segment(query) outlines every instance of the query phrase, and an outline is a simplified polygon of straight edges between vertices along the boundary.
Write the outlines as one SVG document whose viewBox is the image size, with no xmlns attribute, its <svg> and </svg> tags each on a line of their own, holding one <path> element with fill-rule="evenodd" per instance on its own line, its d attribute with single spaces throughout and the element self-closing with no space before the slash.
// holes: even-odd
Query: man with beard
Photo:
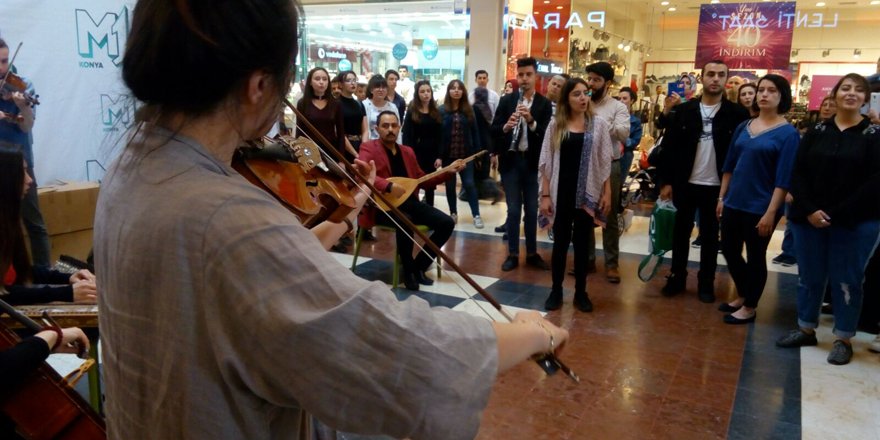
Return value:
<svg viewBox="0 0 880 440">
<path fill-rule="evenodd" d="M 711 303 L 715 302 L 714 281 L 717 262 L 719 222 L 715 212 L 719 198 L 721 167 L 724 163 L 733 132 L 740 123 L 750 117 L 746 108 L 726 99 L 724 91 L 728 76 L 728 67 L 723 61 L 715 60 L 707 63 L 702 70 L 703 94 L 698 98 L 679 105 L 680 97 L 676 92 L 667 97 L 663 116 L 658 121 L 658 125 L 666 130 L 662 145 L 662 151 L 657 170 L 661 183 L 660 198 L 664 200 L 672 199 L 677 209 L 673 238 L 672 269 L 662 293 L 666 296 L 672 296 L 685 290 L 690 236 L 692 231 L 695 212 L 699 210 L 699 229 L 702 240 L 698 281 L 698 296 L 701 302 Z"/>
<path fill-rule="evenodd" d="M 376 169 L 375 188 L 390 195 L 395 199 L 402 197 L 405 193 L 403 186 L 395 185 L 386 179 L 393 177 L 405 177 L 417 179 L 426 174 L 419 166 L 414 152 L 411 147 L 402 145 L 397 143 L 400 124 L 396 114 L 391 111 L 383 111 L 377 116 L 377 128 L 379 139 L 368 141 L 361 144 L 358 158 L 368 163 L 374 161 Z M 397 207 L 417 225 L 425 225 L 433 232 L 430 238 L 438 247 L 442 247 L 451 235 L 455 224 L 451 217 L 441 211 L 418 200 L 418 191 L 414 191 L 412 195 Z M 403 269 L 404 286 L 409 290 L 419 291 L 419 284 L 432 285 L 434 281 L 428 278 L 425 272 L 437 256 L 428 248 L 413 259 L 413 242 L 404 231 L 397 227 L 397 249 Z M 373 219 L 375 211 L 364 209 L 359 219 L 359 224 L 368 228 L 375 222 L 384 225 L 396 227 L 385 214 Z M 448 179 L 448 174 L 442 174 L 423 183 L 419 187 L 432 187 Z M 447 173 L 455 173 L 464 168 L 464 163 L 459 159 Z"/>
<path fill-rule="evenodd" d="M 606 220 L 606 227 L 602 230 L 603 240 L 603 249 L 605 257 L 605 272 L 607 280 L 612 283 L 619 283 L 621 279 L 618 268 L 619 246 L 619 240 L 620 232 L 618 222 L 620 192 L 622 185 L 620 165 L 620 160 L 623 154 L 623 147 L 630 134 L 630 122 L 629 113 L 626 106 L 622 103 L 610 96 L 609 91 L 614 75 L 613 67 L 608 62 L 597 62 L 586 67 L 587 77 L 587 82 L 592 93 L 592 112 L 596 117 L 604 119 L 611 127 L 611 136 L 616 145 L 612 150 L 612 164 L 610 177 L 611 199 L 611 207 Z M 589 241 L 590 257 L 589 269 L 595 271 L 595 237 Z"/>
</svg>

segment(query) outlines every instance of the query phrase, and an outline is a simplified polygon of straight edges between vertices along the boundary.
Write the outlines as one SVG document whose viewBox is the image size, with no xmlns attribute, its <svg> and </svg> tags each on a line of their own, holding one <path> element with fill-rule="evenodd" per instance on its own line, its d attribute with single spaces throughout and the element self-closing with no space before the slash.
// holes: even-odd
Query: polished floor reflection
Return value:
<svg viewBox="0 0 880 440">
<path fill-rule="evenodd" d="M 499 378 L 483 417 L 479 439 L 709 439 L 714 438 L 771 439 L 880 439 L 880 357 L 865 350 L 873 335 L 859 334 L 855 341 L 854 363 L 839 368 L 824 361 L 831 341 L 829 316 L 824 318 L 819 347 L 800 350 L 776 349 L 774 340 L 795 324 L 796 267 L 772 266 L 755 325 L 733 326 L 723 324 L 717 304 L 734 293 L 722 256 L 715 285 L 719 301 L 712 305 L 699 302 L 696 296 L 696 264 L 692 260 L 687 292 L 668 299 L 660 294 L 669 260 L 654 279 L 645 284 L 636 277 L 637 266 L 647 249 L 647 218 L 636 215 L 631 228 L 621 237 L 620 284 L 607 283 L 603 272 L 601 248 L 597 257 L 599 272 L 588 276 L 588 291 L 596 310 L 586 315 L 572 308 L 573 277 L 566 279 L 564 307 L 546 316 L 571 331 L 571 341 L 560 357 L 582 377 L 579 385 L 562 375 L 546 377 L 536 365 L 523 364 Z M 509 310 L 530 309 L 541 311 L 550 286 L 550 273 L 522 265 L 511 273 L 499 270 L 507 251 L 500 235 L 491 230 L 501 222 L 507 207 L 483 202 L 480 209 L 487 228 L 476 230 L 462 203 L 456 233 L 443 249 Z M 398 288 L 400 298 L 415 294 L 436 305 L 486 315 L 462 290 L 471 290 L 445 266 L 439 282 L 416 293 Z M 377 240 L 365 246 L 356 273 L 368 279 L 391 281 L 392 234 L 378 231 Z M 539 233 L 539 252 L 549 261 L 551 244 L 545 233 Z M 782 233 L 777 230 L 768 253 L 768 260 L 777 254 Z M 348 255 L 336 254 L 341 262 L 351 261 Z M 691 249 L 691 260 L 697 259 L 697 249 Z M 438 197 L 438 208 L 446 201 Z"/>
</svg>

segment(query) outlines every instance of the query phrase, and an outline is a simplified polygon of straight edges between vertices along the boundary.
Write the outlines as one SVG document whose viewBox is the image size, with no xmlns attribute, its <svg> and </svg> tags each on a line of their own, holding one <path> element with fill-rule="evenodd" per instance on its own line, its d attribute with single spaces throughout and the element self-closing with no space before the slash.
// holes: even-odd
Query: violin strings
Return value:
<svg viewBox="0 0 880 440">
<path fill-rule="evenodd" d="M 394 224 L 396 228 L 400 229 L 405 235 L 417 248 L 419 252 L 431 257 L 425 248 L 417 241 L 413 235 L 408 231 L 387 211 L 380 209 L 376 209 L 383 214 Z M 495 321 L 492 315 L 481 302 L 476 299 L 475 295 L 470 294 L 459 281 L 454 277 L 450 276 L 451 280 L 480 310 L 488 316 L 490 320 Z M 361 191 L 367 194 L 367 199 L 378 206 L 378 202 L 372 193 L 367 193 L 368 188 L 360 183 L 350 174 L 345 166 L 340 166 L 341 173 L 352 182 Z M 322 161 L 324 157 L 332 158 L 332 155 L 328 154 L 321 145 L 312 138 L 305 130 L 301 130 L 302 135 L 314 143 L 322 154 Z M 502 305 L 502 308 L 496 310 L 506 319 L 511 322 L 513 321 L 512 317 L 504 310 Z M 435 262 L 435 264 L 441 264 L 442 258 L 440 262 Z"/>
</svg>

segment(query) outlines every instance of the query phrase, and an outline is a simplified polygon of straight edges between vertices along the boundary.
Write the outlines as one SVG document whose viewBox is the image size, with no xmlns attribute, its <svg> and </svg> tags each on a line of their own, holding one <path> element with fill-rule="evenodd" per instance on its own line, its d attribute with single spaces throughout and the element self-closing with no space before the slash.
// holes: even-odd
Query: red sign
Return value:
<svg viewBox="0 0 880 440">
<path fill-rule="evenodd" d="M 830 94 L 833 88 L 842 76 L 828 75 L 812 75 L 809 97 L 808 110 L 814 111 L 819 110 L 823 99 Z"/>
<path fill-rule="evenodd" d="M 797 23 L 791 18 L 795 13 L 795 2 L 770 3 L 705 4 L 701 7 L 695 63 L 698 68 L 713 60 L 724 60 L 731 69 L 786 69 L 789 64 L 793 30 Z"/>
</svg>

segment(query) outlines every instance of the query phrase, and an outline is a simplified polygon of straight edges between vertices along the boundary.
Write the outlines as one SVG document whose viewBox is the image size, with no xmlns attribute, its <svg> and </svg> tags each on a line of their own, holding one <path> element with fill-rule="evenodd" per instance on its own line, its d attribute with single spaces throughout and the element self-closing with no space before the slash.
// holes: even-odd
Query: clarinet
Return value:
<svg viewBox="0 0 880 440">
<path fill-rule="evenodd" d="M 511 143 L 509 147 L 508 152 L 514 152 L 518 151 L 518 139 L 521 128 L 522 122 L 522 116 L 520 116 L 517 122 L 512 131 L 512 138 Z M 518 91 L 519 97 L 517 104 L 517 112 L 519 107 L 523 102 L 524 96 L 522 92 Z"/>
</svg>

